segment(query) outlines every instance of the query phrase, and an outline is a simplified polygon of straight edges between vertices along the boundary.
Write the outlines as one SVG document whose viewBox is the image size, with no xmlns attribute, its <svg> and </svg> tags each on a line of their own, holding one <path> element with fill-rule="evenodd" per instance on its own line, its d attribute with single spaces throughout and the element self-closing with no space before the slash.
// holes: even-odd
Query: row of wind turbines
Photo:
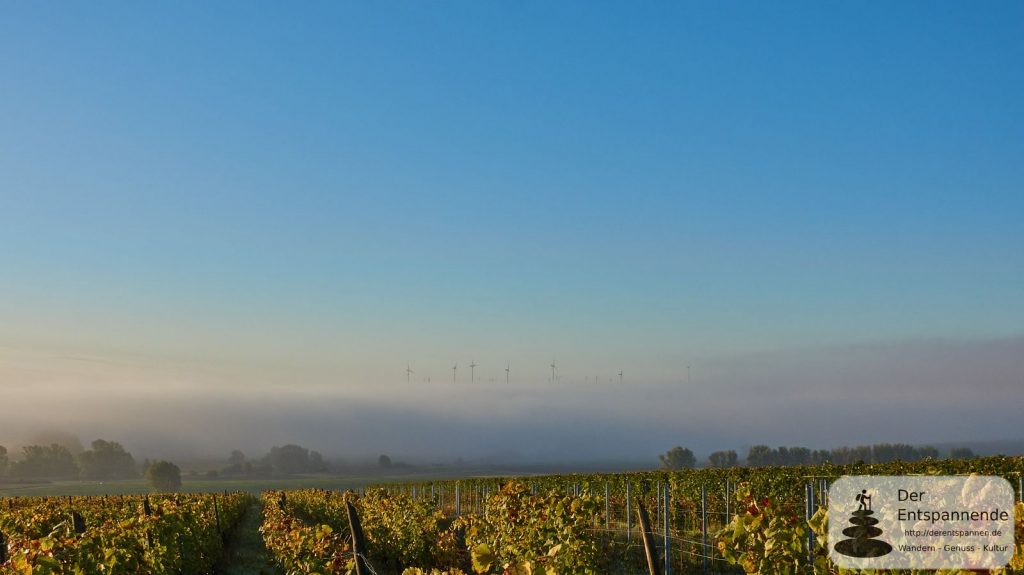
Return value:
<svg viewBox="0 0 1024 575">
<path fill-rule="evenodd" d="M 550 382 L 557 382 L 560 378 L 555 360 L 548 366 L 551 370 L 551 377 Z M 475 383 L 475 368 L 480 366 L 473 360 L 469 365 L 471 372 L 471 382 Z M 411 368 L 411 364 L 407 363 L 407 367 L 405 371 L 407 378 L 407 383 L 411 383 L 411 376 L 416 373 Z M 510 383 L 511 366 L 509 361 L 504 369 L 505 374 L 506 384 Z M 457 383 L 458 362 L 451 367 L 452 373 L 452 382 Z M 623 383 L 624 373 L 621 369 L 618 373 L 619 383 Z M 431 378 L 427 375 L 423 380 L 430 384 Z M 599 377 L 595 376 L 595 382 L 599 381 Z M 589 382 L 589 375 L 587 377 Z M 494 381 L 492 377 L 491 381 Z"/>
</svg>

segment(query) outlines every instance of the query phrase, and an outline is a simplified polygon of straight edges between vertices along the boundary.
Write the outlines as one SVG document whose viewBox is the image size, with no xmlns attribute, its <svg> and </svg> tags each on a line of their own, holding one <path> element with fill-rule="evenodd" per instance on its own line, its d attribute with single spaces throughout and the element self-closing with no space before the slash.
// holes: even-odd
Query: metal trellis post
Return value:
<svg viewBox="0 0 1024 575">
<path fill-rule="evenodd" d="M 664 571 L 665 575 L 671 575 L 672 571 L 671 558 L 670 523 L 670 502 L 669 485 L 665 483 L 664 490 L 664 507 L 663 511 L 664 525 Z"/>
<path fill-rule="evenodd" d="M 604 485 L 605 491 L 605 528 L 606 530 L 610 529 L 610 514 L 609 491 L 609 485 L 607 480 Z"/>
<path fill-rule="evenodd" d="M 626 484 L 626 520 L 627 540 L 631 540 L 631 528 L 632 524 L 631 515 L 631 486 L 628 481 Z"/>
<path fill-rule="evenodd" d="M 661 482 L 658 482 L 657 487 L 656 501 L 655 508 L 656 513 L 655 524 L 660 524 L 661 520 L 662 496 L 662 486 Z"/>
<path fill-rule="evenodd" d="M 808 483 L 805 487 L 806 507 L 806 519 L 809 521 L 814 512 L 814 506 L 815 492 L 812 484 Z M 808 525 L 807 530 L 807 542 L 808 562 L 813 564 L 814 544 L 814 536 L 813 531 Z"/>
<path fill-rule="evenodd" d="M 725 511 L 726 517 L 725 521 L 727 522 L 731 521 L 731 484 L 728 479 L 725 484 L 725 504 L 726 506 Z"/>
<path fill-rule="evenodd" d="M 708 524 L 706 487 L 702 483 L 701 490 L 701 521 L 702 543 L 703 571 L 707 574 L 709 565 L 708 560 L 708 552 L 709 548 L 708 541 Z"/>
</svg>

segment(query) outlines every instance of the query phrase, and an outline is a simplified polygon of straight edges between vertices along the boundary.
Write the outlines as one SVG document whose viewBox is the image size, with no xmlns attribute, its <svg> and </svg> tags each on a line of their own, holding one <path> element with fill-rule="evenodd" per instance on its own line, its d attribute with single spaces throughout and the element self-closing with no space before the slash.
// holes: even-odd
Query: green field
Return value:
<svg viewBox="0 0 1024 575">
<path fill-rule="evenodd" d="M 477 469 L 470 471 L 453 469 L 442 471 L 430 471 L 420 470 L 407 473 L 391 473 L 347 475 L 309 475 L 274 478 L 219 478 L 215 479 L 186 475 L 182 477 L 182 491 L 196 493 L 230 491 L 241 491 L 257 494 L 265 490 L 290 490 L 314 488 L 335 490 L 358 489 L 371 485 L 386 483 L 405 483 L 464 477 L 483 477 L 493 475 L 493 470 Z M 136 479 L 98 482 L 76 480 L 33 483 L 10 483 L 0 482 L 0 497 L 27 496 L 72 496 L 140 494 L 152 491 L 143 479 Z"/>
</svg>

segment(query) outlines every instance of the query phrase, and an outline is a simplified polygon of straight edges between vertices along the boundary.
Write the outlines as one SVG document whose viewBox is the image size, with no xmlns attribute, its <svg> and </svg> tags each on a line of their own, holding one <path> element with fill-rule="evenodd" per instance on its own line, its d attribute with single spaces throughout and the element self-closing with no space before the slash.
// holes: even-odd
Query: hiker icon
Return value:
<svg viewBox="0 0 1024 575">
<path fill-rule="evenodd" d="M 886 542 L 875 538 L 883 534 L 883 530 L 877 526 L 880 521 L 874 517 L 874 511 L 870 509 L 872 496 L 868 495 L 866 489 L 856 495 L 855 500 L 859 503 L 859 507 L 852 515 L 848 522 L 853 526 L 842 529 L 842 534 L 851 538 L 839 541 L 834 547 L 835 551 L 846 556 L 862 558 L 880 557 L 886 555 L 892 551 L 892 546 Z"/>
<path fill-rule="evenodd" d="M 859 503 L 858 511 L 871 510 L 871 496 L 867 494 L 867 490 L 862 490 L 862 492 L 856 496 L 856 499 Z"/>
</svg>

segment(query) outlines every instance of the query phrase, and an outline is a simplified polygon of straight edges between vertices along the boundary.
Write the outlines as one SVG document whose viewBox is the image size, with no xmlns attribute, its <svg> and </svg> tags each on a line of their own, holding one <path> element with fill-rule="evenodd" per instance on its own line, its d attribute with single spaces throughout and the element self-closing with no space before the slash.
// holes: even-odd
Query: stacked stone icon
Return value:
<svg viewBox="0 0 1024 575">
<path fill-rule="evenodd" d="M 892 551 L 892 546 L 886 542 L 875 539 L 884 532 L 876 526 L 879 522 L 874 516 L 874 511 L 862 504 L 860 509 L 854 512 L 848 521 L 853 525 L 844 529 L 842 533 L 851 539 L 840 540 L 835 546 L 835 550 L 847 556 L 861 558 L 880 557 L 886 555 Z"/>
</svg>

